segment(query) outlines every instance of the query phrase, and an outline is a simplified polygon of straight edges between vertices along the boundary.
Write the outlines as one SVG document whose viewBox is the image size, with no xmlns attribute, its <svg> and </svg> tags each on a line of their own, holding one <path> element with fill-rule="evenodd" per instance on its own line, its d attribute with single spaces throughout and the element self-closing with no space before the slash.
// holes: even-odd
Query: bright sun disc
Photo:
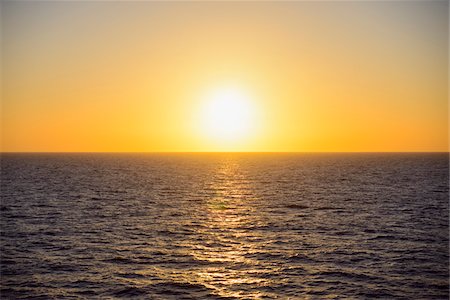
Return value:
<svg viewBox="0 0 450 300">
<path fill-rule="evenodd" d="M 252 105 L 250 97 L 242 90 L 235 88 L 223 88 L 215 90 L 206 97 L 206 102 L 203 113 L 203 127 L 208 136 L 216 141 L 225 142 L 236 141 L 245 138 L 251 134 L 254 124 L 254 109 Z"/>
</svg>

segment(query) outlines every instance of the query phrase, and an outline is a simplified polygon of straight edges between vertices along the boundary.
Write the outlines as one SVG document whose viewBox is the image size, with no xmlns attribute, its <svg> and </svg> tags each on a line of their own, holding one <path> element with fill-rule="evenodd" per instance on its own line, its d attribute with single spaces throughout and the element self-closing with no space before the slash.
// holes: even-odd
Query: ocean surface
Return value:
<svg viewBox="0 0 450 300">
<path fill-rule="evenodd" d="M 1 154 L 1 299 L 105 299 L 124 298 L 147 299 L 319 299 L 323 298 L 449 299 L 449 155 L 443 154 L 221 154 Z"/>
</svg>

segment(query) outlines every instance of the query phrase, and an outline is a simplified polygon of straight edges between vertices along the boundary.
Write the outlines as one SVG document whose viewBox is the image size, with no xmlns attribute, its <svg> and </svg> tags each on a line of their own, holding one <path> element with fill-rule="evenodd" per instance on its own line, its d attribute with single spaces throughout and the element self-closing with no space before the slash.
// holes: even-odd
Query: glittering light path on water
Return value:
<svg viewBox="0 0 450 300">
<path fill-rule="evenodd" d="M 121 154 L 3 154 L 1 176 L 1 292 L 3 298 L 48 297 L 60 298 L 69 297 L 93 298 L 98 297 L 148 297 L 158 299 L 249 299 L 342 297 L 347 298 L 448 298 L 448 154 L 165 154 L 143 155 Z"/>
</svg>

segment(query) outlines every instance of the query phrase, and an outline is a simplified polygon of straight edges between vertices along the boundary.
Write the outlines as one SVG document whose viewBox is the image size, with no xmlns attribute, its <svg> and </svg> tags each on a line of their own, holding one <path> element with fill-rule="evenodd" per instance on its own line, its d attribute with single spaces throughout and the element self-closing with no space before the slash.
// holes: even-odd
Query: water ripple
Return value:
<svg viewBox="0 0 450 300">
<path fill-rule="evenodd" d="M 151 154 L 2 154 L 0 219 L 1 227 L 1 297 L 7 299 L 133 298 L 156 299 L 267 299 L 348 298 L 447 299 L 449 295 L 448 246 L 448 154 Z"/>
</svg>

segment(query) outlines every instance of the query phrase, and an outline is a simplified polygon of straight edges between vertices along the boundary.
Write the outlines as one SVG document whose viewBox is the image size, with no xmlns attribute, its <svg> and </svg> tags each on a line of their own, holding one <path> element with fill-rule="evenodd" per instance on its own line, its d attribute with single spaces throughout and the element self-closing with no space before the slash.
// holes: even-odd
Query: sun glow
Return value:
<svg viewBox="0 0 450 300">
<path fill-rule="evenodd" d="M 351 152 L 429 152 L 449 150 L 448 107 L 448 1 L 206 1 L 42 1 L 1 1 L 2 69 L 0 147 L 3 152 Z"/>
<path fill-rule="evenodd" d="M 249 93 L 242 89 L 234 87 L 223 87 L 212 90 L 205 97 L 201 116 L 202 122 L 201 126 L 204 135 L 210 140 L 223 145 L 229 145 L 238 143 L 242 143 L 247 139 L 251 138 L 255 134 L 256 124 L 256 109 Z"/>
</svg>

